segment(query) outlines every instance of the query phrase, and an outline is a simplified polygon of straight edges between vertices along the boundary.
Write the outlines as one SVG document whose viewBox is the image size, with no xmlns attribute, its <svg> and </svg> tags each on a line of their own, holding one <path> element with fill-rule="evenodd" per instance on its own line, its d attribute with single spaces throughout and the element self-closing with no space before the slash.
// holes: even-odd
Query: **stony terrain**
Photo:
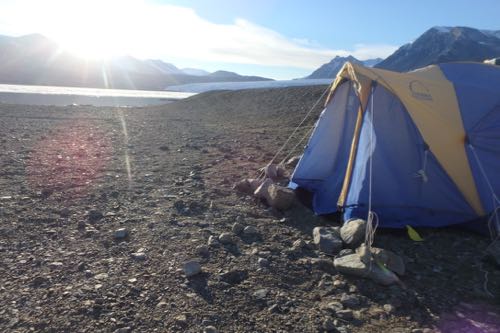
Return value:
<svg viewBox="0 0 500 333">
<path fill-rule="evenodd" d="M 304 207 L 298 206 L 284 213 L 271 209 L 252 197 L 241 195 L 232 190 L 232 185 L 241 178 L 254 176 L 271 158 L 326 87 L 280 89 L 207 93 L 164 106 L 134 109 L 0 105 L 0 332 L 413 332 L 499 332 L 500 269 L 482 257 L 489 242 L 488 238 L 457 229 L 418 230 L 425 240 L 420 243 L 412 242 L 403 231 L 378 230 L 375 245 L 391 250 L 403 257 L 407 268 L 401 284 L 385 288 L 369 280 L 340 275 L 334 270 L 331 258 L 319 253 L 312 242 L 312 228 L 321 225 L 338 224 L 335 220 L 315 217 Z M 192 277 L 186 277 L 183 264 L 194 260 Z"/>
</svg>

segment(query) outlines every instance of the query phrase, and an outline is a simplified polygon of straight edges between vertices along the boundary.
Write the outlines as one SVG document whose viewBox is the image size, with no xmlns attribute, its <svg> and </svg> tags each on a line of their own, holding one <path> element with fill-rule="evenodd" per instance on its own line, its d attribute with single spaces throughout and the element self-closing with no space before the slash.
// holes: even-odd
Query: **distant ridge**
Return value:
<svg viewBox="0 0 500 333">
<path fill-rule="evenodd" d="M 373 67 L 376 64 L 383 60 L 380 58 L 373 59 L 369 59 L 364 61 L 359 60 L 354 57 L 350 55 L 346 57 L 335 56 L 330 62 L 323 65 L 317 69 L 304 79 L 331 79 L 335 78 L 338 72 L 344 64 L 344 63 L 348 61 L 353 63 L 362 64 L 369 67 Z"/>
<path fill-rule="evenodd" d="M 44 85 L 104 88 L 151 90 L 163 90 L 170 85 L 209 82 L 226 82 L 265 81 L 270 79 L 257 76 L 244 76 L 233 72 L 221 71 L 211 73 L 198 69 L 190 69 L 182 70 L 171 64 L 158 60 L 142 60 L 129 56 L 122 56 L 104 60 L 88 60 L 61 49 L 58 44 L 40 34 L 32 34 L 19 37 L 0 36 L 0 83 L 13 84 Z"/>
<path fill-rule="evenodd" d="M 375 67 L 403 72 L 433 64 L 456 61 L 482 61 L 489 58 L 500 57 L 500 31 L 485 30 L 481 30 L 468 27 L 433 27 L 425 32 L 413 42 L 403 45 L 391 55 L 381 62 L 376 65 Z"/>
</svg>

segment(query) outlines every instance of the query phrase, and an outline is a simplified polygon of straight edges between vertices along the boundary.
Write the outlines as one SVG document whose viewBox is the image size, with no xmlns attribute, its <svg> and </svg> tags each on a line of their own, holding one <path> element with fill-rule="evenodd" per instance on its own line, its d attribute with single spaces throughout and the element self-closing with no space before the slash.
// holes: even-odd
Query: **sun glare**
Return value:
<svg viewBox="0 0 500 333">
<path fill-rule="evenodd" d="M 139 9 L 140 2 L 114 1 L 74 1 L 58 2 L 49 2 L 58 8 L 52 8 L 46 11 L 52 14 L 53 30 L 52 34 L 65 50 L 85 58 L 96 59 L 108 58 L 114 56 L 134 52 L 134 45 L 127 43 L 132 33 L 133 27 L 141 24 L 141 17 L 136 14 L 137 20 L 130 22 L 133 11 Z"/>
</svg>

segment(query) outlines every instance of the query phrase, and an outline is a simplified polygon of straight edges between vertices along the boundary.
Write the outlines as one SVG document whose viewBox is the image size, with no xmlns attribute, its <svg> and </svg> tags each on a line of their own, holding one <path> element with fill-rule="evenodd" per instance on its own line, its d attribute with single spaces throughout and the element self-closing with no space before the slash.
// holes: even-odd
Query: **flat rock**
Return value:
<svg viewBox="0 0 500 333">
<path fill-rule="evenodd" d="M 131 256 L 133 259 L 143 261 L 141 260 L 146 260 L 146 254 L 143 252 L 134 252 L 136 253 L 132 253 Z"/>
<path fill-rule="evenodd" d="M 344 256 L 334 259 L 334 265 L 338 272 L 349 275 L 372 279 L 373 281 L 383 285 L 389 285 L 395 283 L 399 281 L 396 275 L 390 271 L 386 269 L 381 268 L 374 262 L 368 265 L 363 262 L 358 254 L 354 252 L 354 254 Z"/>
<path fill-rule="evenodd" d="M 313 230 L 313 242 L 317 245 L 319 250 L 324 253 L 329 255 L 333 255 L 339 252 L 342 248 L 342 240 L 338 237 L 334 231 L 323 227 L 315 227 Z"/>
<path fill-rule="evenodd" d="M 357 248 L 364 241 L 365 237 L 366 225 L 366 221 L 359 219 L 353 219 L 346 221 L 340 230 L 340 236 L 346 246 L 352 248 Z"/>
<path fill-rule="evenodd" d="M 246 226 L 243 230 L 243 234 L 251 236 L 258 235 L 259 233 L 259 232 L 256 227 L 250 226 Z"/>
<path fill-rule="evenodd" d="M 200 273 L 201 273 L 201 266 L 199 262 L 195 260 L 191 260 L 186 262 L 183 264 L 183 270 L 186 276 L 187 277 L 191 277 Z"/>
</svg>

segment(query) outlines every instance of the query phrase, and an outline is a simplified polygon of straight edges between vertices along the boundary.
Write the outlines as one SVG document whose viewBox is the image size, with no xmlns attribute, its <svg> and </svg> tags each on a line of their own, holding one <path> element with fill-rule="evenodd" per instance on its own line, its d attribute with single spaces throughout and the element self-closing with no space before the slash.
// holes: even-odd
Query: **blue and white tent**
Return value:
<svg viewBox="0 0 500 333">
<path fill-rule="evenodd" d="M 500 178 L 500 67 L 478 63 L 452 63 L 429 66 L 409 73 L 399 73 L 346 63 L 332 85 L 329 97 L 301 159 L 292 175 L 292 182 L 313 193 L 313 209 L 318 214 L 327 214 L 342 211 L 345 220 L 354 217 L 367 218 L 369 201 L 371 197 L 371 210 L 378 214 L 381 227 L 402 227 L 406 225 L 436 227 L 476 220 L 493 215 L 499 206 Z"/>
</svg>

